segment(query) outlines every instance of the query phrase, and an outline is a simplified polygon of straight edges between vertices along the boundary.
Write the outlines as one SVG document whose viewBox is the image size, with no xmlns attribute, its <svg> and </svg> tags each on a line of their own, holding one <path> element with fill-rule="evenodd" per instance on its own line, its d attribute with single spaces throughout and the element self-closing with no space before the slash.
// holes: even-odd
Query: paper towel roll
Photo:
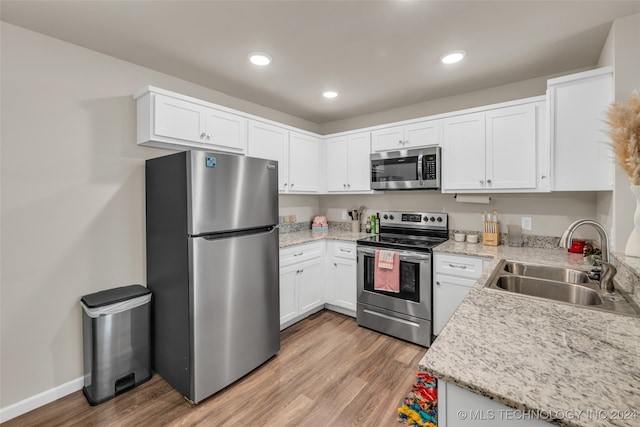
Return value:
<svg viewBox="0 0 640 427">
<path fill-rule="evenodd" d="M 456 194 L 455 198 L 457 202 L 465 203 L 488 204 L 490 203 L 491 198 L 490 196 L 480 195 L 462 195 Z"/>
</svg>

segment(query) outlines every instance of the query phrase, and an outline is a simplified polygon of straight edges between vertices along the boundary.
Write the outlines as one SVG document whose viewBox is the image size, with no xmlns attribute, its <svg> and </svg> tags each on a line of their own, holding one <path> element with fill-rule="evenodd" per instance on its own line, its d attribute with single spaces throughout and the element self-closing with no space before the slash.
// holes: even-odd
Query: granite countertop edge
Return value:
<svg viewBox="0 0 640 427">
<path fill-rule="evenodd" d="M 280 235 L 279 247 L 282 248 L 311 242 L 321 240 L 332 240 L 350 242 L 355 242 L 359 239 L 369 236 L 371 234 L 363 233 L 356 233 L 348 231 L 334 230 L 330 230 L 326 232 L 317 232 L 310 230 L 305 230 L 296 232 L 282 233 Z"/>
<path fill-rule="evenodd" d="M 640 338 L 640 319 L 542 300 L 536 300 L 489 289 L 484 287 L 499 261 L 504 258 L 531 262 L 583 268 L 587 266 L 581 254 L 570 254 L 563 249 L 515 248 L 504 246 L 491 247 L 480 244 L 459 243 L 450 240 L 434 248 L 434 252 L 492 258 L 488 266 L 419 363 L 419 369 L 440 379 L 520 411 L 560 411 L 598 409 L 636 410 L 638 418 L 629 420 L 595 420 L 602 425 L 637 425 L 640 421 L 640 394 L 634 388 L 640 375 L 640 347 L 637 343 Z M 553 424 L 567 426 L 594 426 L 594 419 L 578 418 L 551 418 L 544 420 Z"/>
</svg>

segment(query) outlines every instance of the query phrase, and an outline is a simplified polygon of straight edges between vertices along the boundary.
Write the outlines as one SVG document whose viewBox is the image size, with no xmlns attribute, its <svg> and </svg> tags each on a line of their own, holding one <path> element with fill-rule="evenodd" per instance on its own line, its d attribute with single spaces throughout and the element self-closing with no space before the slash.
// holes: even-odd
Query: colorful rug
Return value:
<svg viewBox="0 0 640 427">
<path fill-rule="evenodd" d="M 408 396 L 403 400 L 402 404 L 398 409 L 398 413 L 399 421 L 405 422 L 407 426 L 437 427 L 437 396 L 436 381 L 435 377 L 425 373 L 416 373 L 417 382 L 411 390 Z"/>
</svg>

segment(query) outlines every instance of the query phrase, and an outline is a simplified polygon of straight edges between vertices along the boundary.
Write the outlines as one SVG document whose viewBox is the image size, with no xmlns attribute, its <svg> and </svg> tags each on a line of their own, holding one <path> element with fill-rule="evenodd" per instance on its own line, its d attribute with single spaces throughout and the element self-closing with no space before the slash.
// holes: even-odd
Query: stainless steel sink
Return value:
<svg viewBox="0 0 640 427">
<path fill-rule="evenodd" d="M 640 309 L 623 291 L 617 290 L 613 293 L 603 293 L 600 289 L 599 282 L 590 279 L 588 271 L 507 260 L 501 260 L 485 286 L 490 289 L 517 294 L 525 297 L 545 299 L 581 307 L 640 317 Z"/>
<path fill-rule="evenodd" d="M 504 263 L 504 271 L 517 275 L 530 277 L 578 284 L 585 283 L 591 283 L 592 281 L 589 277 L 588 272 L 572 269 L 550 266 L 529 264 L 520 262 L 508 261 Z"/>
<path fill-rule="evenodd" d="M 496 286 L 507 291 L 574 304 L 581 305 L 601 305 L 603 302 L 598 292 L 590 288 L 579 285 L 519 276 L 502 276 L 497 279 Z"/>
</svg>

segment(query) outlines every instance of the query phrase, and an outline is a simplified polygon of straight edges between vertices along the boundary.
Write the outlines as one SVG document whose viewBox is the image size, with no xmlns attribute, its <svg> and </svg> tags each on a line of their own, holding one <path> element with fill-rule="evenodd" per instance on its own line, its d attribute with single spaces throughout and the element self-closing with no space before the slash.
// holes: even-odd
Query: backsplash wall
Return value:
<svg viewBox="0 0 640 427">
<path fill-rule="evenodd" d="M 398 191 L 375 195 L 327 195 L 319 196 L 319 214 L 326 215 L 329 221 L 342 221 L 341 211 L 365 206 L 367 213 L 388 210 L 399 210 L 449 213 L 449 229 L 481 231 L 481 212 L 498 209 L 501 232 L 506 233 L 508 224 L 521 224 L 521 217 L 526 216 L 532 217 L 532 231 L 523 230 L 523 234 L 533 234 L 545 236 L 560 236 L 571 222 L 581 218 L 596 219 L 597 192 L 568 192 L 537 194 L 503 194 L 491 195 L 490 204 L 461 203 L 456 201 L 453 194 L 445 194 L 429 191 L 418 191 L 402 192 Z M 575 237 L 595 238 L 596 234 L 587 229 L 579 229 Z"/>
</svg>

